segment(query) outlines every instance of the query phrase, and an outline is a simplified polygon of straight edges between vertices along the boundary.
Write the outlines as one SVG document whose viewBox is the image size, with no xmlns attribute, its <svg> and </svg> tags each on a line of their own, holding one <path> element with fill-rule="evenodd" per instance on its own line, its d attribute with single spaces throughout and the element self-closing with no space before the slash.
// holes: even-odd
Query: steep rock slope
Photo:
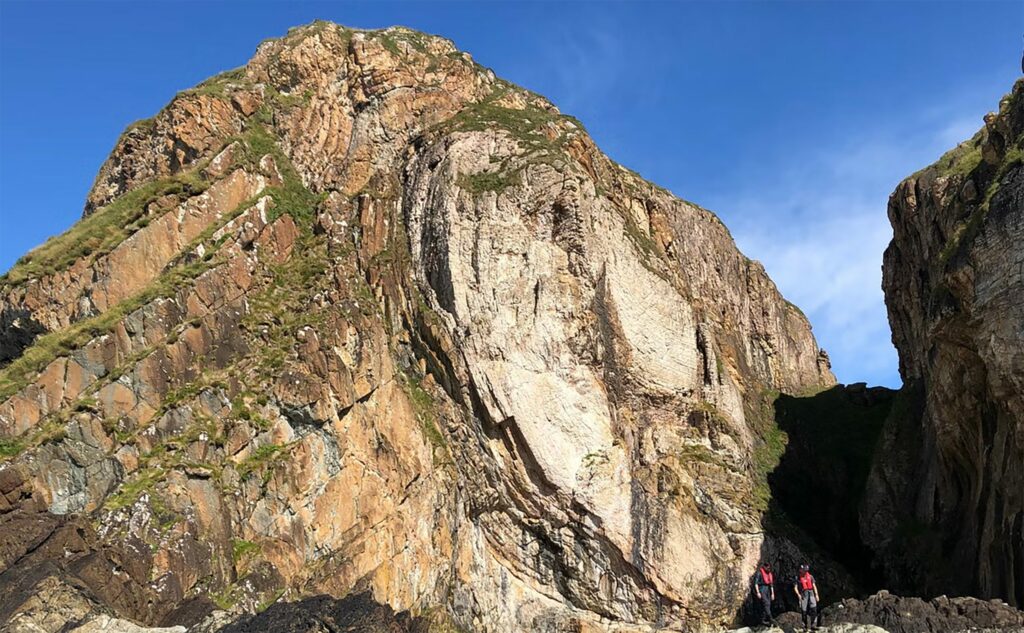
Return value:
<svg viewBox="0 0 1024 633">
<path fill-rule="evenodd" d="M 769 499 L 765 475 L 778 459 L 781 441 L 771 413 L 775 394 L 812 392 L 835 382 L 802 314 L 782 298 L 759 264 L 743 257 L 716 216 L 653 186 L 604 157 L 578 123 L 540 97 L 497 78 L 444 40 L 397 28 L 367 33 L 317 22 L 260 46 L 250 63 L 180 94 L 154 118 L 130 126 L 99 173 L 80 223 L 22 258 L 0 285 L 0 567 L 0 619 L 23 629 L 55 631 L 90 614 L 111 614 L 149 624 L 193 624 L 216 608 L 236 615 L 312 595 L 369 592 L 375 600 L 436 622 L 484 631 L 573 630 L 592 624 L 732 621 L 765 541 L 760 519 Z"/>
<path fill-rule="evenodd" d="M 1024 81 L 1018 81 L 1011 94 L 1001 102 L 999 112 L 986 117 L 984 129 L 933 165 L 902 182 L 890 198 L 889 213 L 895 235 L 885 254 L 883 286 L 904 385 L 885 428 L 861 513 L 861 533 L 896 589 L 927 595 L 950 593 L 1002 598 L 1017 605 L 1024 604 L 1024 306 L 1024 122 Z"/>
</svg>

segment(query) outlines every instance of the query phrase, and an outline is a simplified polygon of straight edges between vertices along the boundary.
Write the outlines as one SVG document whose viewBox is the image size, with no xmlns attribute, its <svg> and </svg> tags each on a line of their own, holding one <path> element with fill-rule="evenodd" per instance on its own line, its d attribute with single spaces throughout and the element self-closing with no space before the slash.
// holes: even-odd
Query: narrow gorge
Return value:
<svg viewBox="0 0 1024 633">
<path fill-rule="evenodd" d="M 1024 630 L 1024 521 L 1024 81 L 1018 83 L 976 137 L 900 184 L 888 204 L 895 235 L 884 260 L 884 288 L 904 385 L 900 391 L 838 384 L 804 314 L 782 296 L 760 263 L 743 255 L 717 216 L 641 178 L 603 155 L 579 122 L 540 96 L 500 79 L 445 39 L 398 27 L 369 32 L 318 21 L 260 45 L 250 62 L 180 93 L 154 117 L 128 126 L 94 180 L 80 222 L 22 257 L 0 282 L 0 630 L 15 632 L 411 631 L 472 632 L 722 631 L 749 618 L 750 577 L 763 558 L 787 569 L 809 560 L 821 582 L 834 631 Z"/>
</svg>

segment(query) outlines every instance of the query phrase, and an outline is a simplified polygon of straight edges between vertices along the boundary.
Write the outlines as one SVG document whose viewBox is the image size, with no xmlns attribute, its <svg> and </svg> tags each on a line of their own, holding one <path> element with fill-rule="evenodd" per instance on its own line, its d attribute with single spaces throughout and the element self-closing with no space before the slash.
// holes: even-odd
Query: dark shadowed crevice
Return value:
<svg viewBox="0 0 1024 633">
<path fill-rule="evenodd" d="M 776 424 L 789 438 L 779 464 L 768 476 L 772 499 L 779 510 L 802 532 L 813 537 L 814 544 L 849 572 L 862 590 L 870 591 L 881 587 L 881 579 L 871 565 L 872 553 L 864 544 L 860 536 L 859 511 L 881 433 L 892 406 L 895 392 L 886 388 L 856 384 L 847 386 L 839 385 L 814 395 L 803 397 L 780 395 L 775 404 Z"/>
<path fill-rule="evenodd" d="M 0 368 L 5 366 L 22 355 L 25 350 L 32 345 L 36 338 L 47 331 L 41 323 L 34 319 L 28 310 L 17 308 L 4 308 L 0 313 Z"/>
</svg>

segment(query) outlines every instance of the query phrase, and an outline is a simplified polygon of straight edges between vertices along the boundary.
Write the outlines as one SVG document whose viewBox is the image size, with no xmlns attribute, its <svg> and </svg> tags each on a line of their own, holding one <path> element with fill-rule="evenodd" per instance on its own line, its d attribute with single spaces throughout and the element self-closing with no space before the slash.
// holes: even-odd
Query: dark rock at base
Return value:
<svg viewBox="0 0 1024 633">
<path fill-rule="evenodd" d="M 366 592 L 339 600 L 325 595 L 318 596 L 295 602 L 275 604 L 259 614 L 246 617 L 221 629 L 219 633 L 263 633 L 267 631 L 278 633 L 318 633 L 330 631 L 359 631 L 365 633 L 428 633 L 430 626 L 426 620 L 412 617 L 406 612 L 395 613 L 389 606 L 379 604 Z"/>
<path fill-rule="evenodd" d="M 162 618 L 160 626 L 170 626 L 179 625 L 191 627 L 203 621 L 211 613 L 217 609 L 217 605 L 207 597 L 203 596 L 198 597 L 186 600 L 177 607 Z"/>
<path fill-rule="evenodd" d="M 1024 631 L 1024 613 L 998 600 L 984 600 L 966 597 L 950 598 L 942 596 L 929 600 L 913 597 L 900 597 L 885 591 L 881 591 L 863 600 L 847 599 L 825 608 L 824 619 L 826 623 L 845 622 L 880 626 L 892 633 L 949 633 L 972 630 Z M 796 616 L 795 623 L 799 625 L 799 614 L 784 614 Z"/>
</svg>

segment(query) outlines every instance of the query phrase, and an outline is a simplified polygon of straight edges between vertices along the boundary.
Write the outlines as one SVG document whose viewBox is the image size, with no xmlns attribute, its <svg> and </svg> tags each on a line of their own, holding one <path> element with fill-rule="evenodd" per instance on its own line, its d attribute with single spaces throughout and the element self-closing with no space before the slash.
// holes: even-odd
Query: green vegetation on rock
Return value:
<svg viewBox="0 0 1024 633">
<path fill-rule="evenodd" d="M 516 170 L 512 172 L 481 172 L 473 174 L 465 174 L 461 175 L 458 181 L 458 185 L 462 188 L 472 193 L 477 194 L 488 192 L 499 192 L 503 191 L 509 187 L 520 183 L 520 170 Z"/>
<path fill-rule="evenodd" d="M 83 346 L 91 340 L 109 332 L 125 317 L 158 297 L 168 296 L 186 285 L 193 279 L 210 268 L 209 262 L 199 262 L 167 271 L 142 292 L 119 303 L 101 314 L 75 323 L 65 329 L 39 336 L 19 357 L 0 370 L 0 401 L 9 397 L 28 384 L 34 376 L 55 360 Z"/>
<path fill-rule="evenodd" d="M 233 560 L 236 565 L 248 557 L 258 555 L 261 549 L 260 545 L 254 542 L 242 539 L 232 539 L 232 554 Z"/>
<path fill-rule="evenodd" d="M 144 468 L 137 472 L 129 479 L 122 482 L 115 493 L 108 496 L 104 506 L 107 510 L 114 511 L 130 506 L 141 496 L 145 493 L 152 491 L 157 484 L 162 481 L 166 471 L 160 467 L 152 468 Z"/>
<path fill-rule="evenodd" d="M 17 438 L 13 439 L 0 439 L 0 460 L 12 457 L 20 454 L 25 447 L 23 441 Z"/>
<path fill-rule="evenodd" d="M 191 94 L 211 96 L 223 99 L 229 98 L 231 88 L 237 86 L 242 85 L 247 83 L 245 76 L 245 66 L 223 72 L 208 79 L 195 86 L 194 88 L 184 91 L 180 94 Z"/>
<path fill-rule="evenodd" d="M 980 231 L 989 210 L 992 199 L 999 190 L 1004 176 L 1013 168 L 1024 161 L 1024 150 L 1019 145 L 1009 148 L 985 191 L 981 202 L 975 208 L 967 219 L 960 224 L 939 255 L 939 265 L 943 267 L 968 248 L 973 242 Z"/>
<path fill-rule="evenodd" d="M 169 195 L 194 196 L 204 191 L 209 184 L 199 174 L 198 168 L 174 176 L 139 186 L 80 220 L 64 233 L 50 239 L 18 260 L 6 274 L 0 277 L 0 284 L 18 285 L 30 280 L 60 272 L 68 268 L 76 261 L 85 257 L 96 258 L 109 252 L 128 237 L 151 221 L 153 217 L 146 216 L 147 205 L 161 197 Z"/>
<path fill-rule="evenodd" d="M 410 372 L 403 374 L 401 381 L 409 397 L 424 436 L 435 448 L 447 451 L 447 444 L 438 426 L 438 416 L 434 399 L 427 391 L 422 388 L 421 379 Z"/>
</svg>

